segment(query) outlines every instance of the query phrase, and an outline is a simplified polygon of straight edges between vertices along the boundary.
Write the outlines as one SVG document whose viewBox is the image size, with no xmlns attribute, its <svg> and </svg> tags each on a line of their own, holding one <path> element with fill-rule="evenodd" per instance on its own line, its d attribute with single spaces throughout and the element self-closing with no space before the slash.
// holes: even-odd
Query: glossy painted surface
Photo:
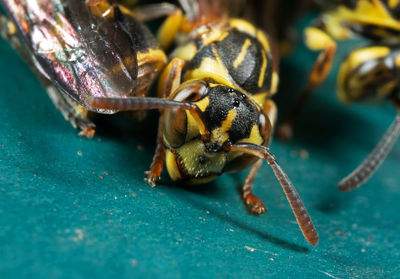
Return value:
<svg viewBox="0 0 400 279">
<path fill-rule="evenodd" d="M 142 125 L 134 124 L 123 118 L 102 119 L 94 139 L 79 138 L 76 133 L 53 106 L 37 80 L 24 63 L 4 41 L 0 41 L 0 278 L 104 278 L 161 277 L 165 278 L 194 277 L 289 278 L 296 274 L 300 278 L 398 278 L 400 273 L 400 188 L 399 162 L 400 158 L 400 146 L 396 145 L 378 172 L 362 188 L 350 193 L 339 192 L 336 187 L 337 182 L 360 162 L 376 143 L 394 117 L 396 111 L 390 105 L 374 106 L 361 104 L 352 106 L 344 106 L 338 102 L 335 94 L 336 80 L 333 73 L 307 105 L 296 132 L 297 138 L 291 143 L 273 142 L 271 148 L 297 188 L 319 232 L 320 244 L 314 248 L 308 245 L 299 231 L 294 217 L 278 183 L 269 167 L 263 166 L 255 182 L 255 194 L 264 199 L 269 212 L 259 217 L 252 217 L 246 211 L 237 192 L 247 172 L 232 175 L 226 174 L 209 185 L 184 188 L 172 185 L 166 174 L 156 190 L 151 188 L 143 182 L 143 172 L 148 169 L 153 154 L 156 120 L 153 116 Z M 292 55 L 284 60 L 281 91 L 277 95 L 278 105 L 287 109 L 285 99 L 295 94 L 306 82 L 305 77 L 316 56 L 300 45 Z M 337 62 L 350 49 L 362 43 L 352 42 L 341 46 Z"/>
</svg>

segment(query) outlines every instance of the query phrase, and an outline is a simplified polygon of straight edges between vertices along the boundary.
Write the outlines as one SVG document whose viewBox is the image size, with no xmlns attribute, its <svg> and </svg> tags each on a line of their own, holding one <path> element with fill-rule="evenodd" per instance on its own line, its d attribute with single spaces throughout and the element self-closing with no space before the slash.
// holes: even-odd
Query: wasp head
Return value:
<svg viewBox="0 0 400 279">
<path fill-rule="evenodd" d="M 172 98 L 177 101 L 193 103 L 199 110 L 198 116 L 194 116 L 189 110 L 173 109 L 167 110 L 164 115 L 164 143 L 167 148 L 166 159 L 167 168 L 172 179 L 193 183 L 202 183 L 211 180 L 225 171 L 242 169 L 255 161 L 255 157 L 230 151 L 230 145 L 240 142 L 252 143 L 259 145 L 267 145 L 271 134 L 271 123 L 264 115 L 260 106 L 251 99 L 246 93 L 231 87 L 203 80 L 194 80 L 182 84 L 173 94 Z"/>
</svg>

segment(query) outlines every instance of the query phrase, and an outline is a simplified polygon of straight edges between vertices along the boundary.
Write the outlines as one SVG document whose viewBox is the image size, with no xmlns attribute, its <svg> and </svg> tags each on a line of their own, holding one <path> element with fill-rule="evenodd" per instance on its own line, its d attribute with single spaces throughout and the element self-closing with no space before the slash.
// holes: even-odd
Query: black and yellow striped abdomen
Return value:
<svg viewBox="0 0 400 279">
<path fill-rule="evenodd" d="M 218 32 L 214 31 L 208 36 L 203 35 L 195 38 L 188 43 L 178 48 L 173 55 L 186 61 L 183 71 L 183 80 L 198 79 L 205 79 L 210 78 L 222 84 L 245 91 L 252 95 L 263 94 L 265 98 L 268 94 L 272 94 L 276 91 L 277 75 L 273 73 L 273 62 L 267 38 L 262 32 L 246 21 L 233 19 L 225 29 Z"/>
</svg>

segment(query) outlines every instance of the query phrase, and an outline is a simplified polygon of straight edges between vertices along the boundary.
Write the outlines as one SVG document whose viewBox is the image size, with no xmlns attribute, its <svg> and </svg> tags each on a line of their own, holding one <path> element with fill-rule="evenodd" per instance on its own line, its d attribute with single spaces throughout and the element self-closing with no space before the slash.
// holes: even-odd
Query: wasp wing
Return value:
<svg viewBox="0 0 400 279">
<path fill-rule="evenodd" d="M 102 14 L 96 14 L 86 1 L 66 0 L 11 0 L 2 2 L 3 6 L 16 24 L 27 47 L 31 51 L 33 60 L 39 71 L 73 99 L 85 107 L 85 99 L 91 96 L 102 97 L 118 97 L 135 96 L 135 90 L 137 83 L 138 67 L 136 54 L 140 47 L 146 47 L 142 41 L 147 41 L 151 44 L 156 44 L 150 32 L 131 17 L 123 14 L 116 5 L 109 4 L 109 8 Z"/>
</svg>

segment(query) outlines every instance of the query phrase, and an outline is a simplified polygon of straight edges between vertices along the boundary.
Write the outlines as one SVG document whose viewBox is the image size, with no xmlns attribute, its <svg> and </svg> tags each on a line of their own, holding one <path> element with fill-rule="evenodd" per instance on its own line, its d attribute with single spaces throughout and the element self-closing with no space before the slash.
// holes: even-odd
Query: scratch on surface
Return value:
<svg viewBox="0 0 400 279">
<path fill-rule="evenodd" d="M 265 254 L 269 254 L 274 256 L 278 256 L 279 254 L 264 250 L 253 248 L 255 247 L 251 247 L 246 245 L 243 247 L 251 252 L 258 251 L 259 251 Z"/>
<path fill-rule="evenodd" d="M 338 279 L 340 279 L 338 277 L 334 276 L 333 275 L 329 273 L 324 271 L 318 270 L 320 272 L 326 275 L 331 278 Z"/>
</svg>

